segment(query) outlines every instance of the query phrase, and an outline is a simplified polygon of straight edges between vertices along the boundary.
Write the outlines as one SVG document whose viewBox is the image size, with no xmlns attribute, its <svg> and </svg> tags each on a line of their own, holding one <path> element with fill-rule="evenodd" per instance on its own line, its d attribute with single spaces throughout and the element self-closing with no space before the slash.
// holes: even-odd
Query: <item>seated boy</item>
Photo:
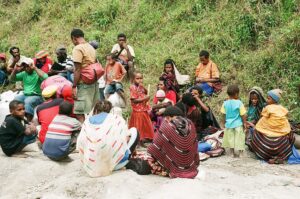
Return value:
<svg viewBox="0 0 300 199">
<path fill-rule="evenodd" d="M 47 131 L 45 140 L 43 146 L 43 153 L 51 159 L 55 161 L 59 161 L 65 159 L 71 153 L 76 149 L 76 145 L 77 137 L 81 128 L 81 123 L 77 120 L 69 116 L 72 114 L 73 106 L 70 102 L 64 101 L 59 106 L 59 113 L 53 120 L 50 124 Z"/>
<path fill-rule="evenodd" d="M 24 119 L 25 117 L 25 110 L 24 103 L 14 100 L 10 102 L 9 106 L 10 112 L 11 114 L 6 116 L 5 120 L 2 124 L 0 128 L 0 144 L 3 151 L 7 156 L 11 156 L 16 153 L 21 152 L 23 148 L 27 145 L 32 143 L 35 142 L 36 136 L 36 130 L 35 126 L 31 123 L 30 124 Z"/>
<path fill-rule="evenodd" d="M 116 62 L 116 57 L 112 54 L 110 54 L 106 56 L 107 63 L 105 69 L 105 76 L 106 86 L 104 92 L 104 93 L 107 99 L 111 93 L 112 94 L 116 92 L 121 95 L 122 98 L 124 98 L 123 93 L 123 87 L 121 83 L 121 82 L 124 77 L 126 73 L 126 71 L 124 67 L 118 62 Z"/>
</svg>

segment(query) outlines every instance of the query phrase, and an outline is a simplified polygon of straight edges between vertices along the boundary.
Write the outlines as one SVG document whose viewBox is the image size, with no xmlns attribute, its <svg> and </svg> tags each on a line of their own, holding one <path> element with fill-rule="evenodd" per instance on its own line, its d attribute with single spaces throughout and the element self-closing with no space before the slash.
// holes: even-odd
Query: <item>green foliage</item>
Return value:
<svg viewBox="0 0 300 199">
<path fill-rule="evenodd" d="M 118 33 L 123 32 L 128 36 L 129 44 L 135 48 L 137 68 L 145 74 L 144 84 L 151 84 L 151 95 L 154 95 L 155 86 L 158 77 L 161 73 L 164 61 L 168 58 L 174 59 L 180 72 L 194 75 L 195 68 L 198 63 L 198 54 L 201 49 L 207 49 L 211 54 L 212 59 L 218 64 L 222 72 L 221 76 L 225 84 L 238 83 L 242 91 L 241 96 L 245 103 L 247 102 L 247 91 L 254 86 L 260 86 L 265 90 L 279 87 L 284 90 L 283 103 L 290 111 L 292 118 L 300 120 L 298 85 L 300 84 L 300 39 L 299 0 L 207 0 L 190 0 L 186 1 L 172 0 L 127 0 L 123 1 L 115 0 L 59 0 L 32 0 L 25 0 L 21 1 L 6 1 L 5 9 L 0 9 L 0 19 L 4 25 L 0 30 L 0 51 L 7 51 L 11 45 L 18 45 L 26 56 L 33 56 L 38 50 L 45 49 L 52 53 L 58 45 L 63 44 L 67 46 L 70 53 L 73 46 L 69 35 L 72 28 L 77 27 L 81 28 L 85 31 L 87 39 L 100 41 L 98 56 L 104 64 L 104 55 L 109 53 Z M 211 105 L 215 110 L 219 110 L 219 106 L 227 95 L 223 94 L 211 101 Z M 129 84 L 124 84 L 127 91 Z M 127 117 L 129 112 L 124 113 Z"/>
</svg>

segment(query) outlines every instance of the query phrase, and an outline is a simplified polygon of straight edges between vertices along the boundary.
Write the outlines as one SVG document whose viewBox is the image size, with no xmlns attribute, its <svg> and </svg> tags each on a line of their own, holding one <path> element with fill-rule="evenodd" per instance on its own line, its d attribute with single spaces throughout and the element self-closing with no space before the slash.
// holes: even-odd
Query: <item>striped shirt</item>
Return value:
<svg viewBox="0 0 300 199">
<path fill-rule="evenodd" d="M 43 153 L 49 157 L 56 158 L 58 158 L 68 154 L 68 151 L 71 138 L 73 132 L 76 131 L 80 130 L 81 126 L 81 123 L 77 120 L 71 117 L 64 115 L 57 115 L 50 124 L 47 132 L 45 141 L 43 145 Z"/>
</svg>

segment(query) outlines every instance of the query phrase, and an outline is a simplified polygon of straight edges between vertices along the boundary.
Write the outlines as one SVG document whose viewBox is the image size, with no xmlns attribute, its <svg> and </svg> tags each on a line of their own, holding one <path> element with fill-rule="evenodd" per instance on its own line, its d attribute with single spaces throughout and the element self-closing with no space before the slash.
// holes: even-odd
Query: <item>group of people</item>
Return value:
<svg viewBox="0 0 300 199">
<path fill-rule="evenodd" d="M 6 54 L 0 54 L 1 71 L 9 76 L 9 83 L 20 82 L 16 84 L 16 89 L 23 90 L 9 104 L 10 113 L 0 127 L 0 144 L 3 151 L 8 157 L 21 151 L 26 146 L 37 140 L 44 154 L 54 161 L 60 161 L 65 159 L 77 148 L 84 168 L 90 176 L 102 176 L 110 174 L 113 170 L 117 170 L 125 167 L 133 170 L 140 174 L 154 174 L 172 177 L 194 178 L 198 173 L 198 167 L 200 162 L 199 151 L 199 143 L 204 142 L 207 136 L 222 130 L 208 103 L 211 96 L 219 93 L 222 89 L 219 67 L 210 59 L 209 52 L 202 50 L 199 55 L 199 64 L 196 68 L 194 81 L 187 86 L 190 77 L 179 73 L 173 60 L 169 58 L 165 61 L 161 76 L 157 80 L 157 89 L 151 106 L 149 92 L 143 84 L 143 74 L 135 70 L 135 54 L 133 48 L 127 44 L 126 34 L 118 34 L 118 43 L 113 46 L 110 54 L 106 55 L 106 64 L 104 69 L 99 62 L 96 51 L 98 45 L 97 41 L 86 42 L 83 31 L 79 29 L 73 29 L 70 36 L 74 46 L 71 57 L 67 53 L 66 47 L 60 46 L 56 49 L 57 61 L 53 62 L 49 57 L 48 52 L 43 50 L 37 53 L 34 59 L 20 55 L 20 48 L 12 47 L 9 52 L 12 56 L 6 64 Z M 261 159 L 273 164 L 286 162 L 294 152 L 294 145 L 295 137 L 291 129 L 288 119 L 288 111 L 280 103 L 282 91 L 278 89 L 270 90 L 265 101 L 263 91 L 258 86 L 250 90 L 248 112 L 239 97 L 239 89 L 237 85 L 228 85 L 227 90 L 228 97 L 224 102 L 220 111 L 224 116 L 224 135 L 219 133 L 220 137 L 224 136 L 220 148 L 228 148 L 228 154 L 238 158 L 245 149 L 245 143 Z M 116 94 L 126 101 L 123 83 L 127 73 L 131 83 L 129 91 L 132 111 L 128 123 L 122 116 L 122 109 L 114 106 L 109 100 L 112 95 Z M 136 152 L 136 147 L 147 147 L 147 153 Z M 88 81 L 84 78 L 92 76 Z"/>
</svg>

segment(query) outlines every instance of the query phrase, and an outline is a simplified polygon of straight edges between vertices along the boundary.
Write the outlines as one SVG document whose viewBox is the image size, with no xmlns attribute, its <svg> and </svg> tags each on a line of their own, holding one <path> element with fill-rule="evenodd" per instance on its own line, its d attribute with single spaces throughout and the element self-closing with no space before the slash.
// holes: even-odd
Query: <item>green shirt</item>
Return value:
<svg viewBox="0 0 300 199">
<path fill-rule="evenodd" d="M 41 95 L 41 88 L 40 88 L 42 81 L 48 77 L 48 76 L 49 75 L 45 74 L 41 77 L 39 77 L 35 70 L 32 74 L 28 74 L 28 73 L 24 71 L 17 74 L 16 75 L 16 81 L 22 81 L 23 83 L 24 91 L 24 95 L 29 95 L 27 96 L 34 95 Z"/>
</svg>

